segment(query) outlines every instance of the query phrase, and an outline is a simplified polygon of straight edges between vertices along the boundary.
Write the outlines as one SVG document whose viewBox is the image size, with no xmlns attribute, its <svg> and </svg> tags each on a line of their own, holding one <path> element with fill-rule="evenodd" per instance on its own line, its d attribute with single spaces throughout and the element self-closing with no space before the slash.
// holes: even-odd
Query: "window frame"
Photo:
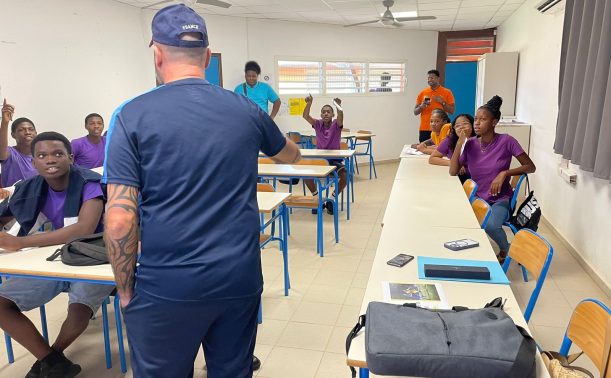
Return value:
<svg viewBox="0 0 611 378">
<path fill-rule="evenodd" d="M 408 60 L 404 59 L 360 59 L 340 57 L 324 57 L 310 56 L 306 57 L 302 56 L 274 56 L 275 73 L 276 77 L 274 88 L 277 92 L 279 96 L 290 97 L 297 97 L 303 95 L 298 93 L 280 93 L 280 70 L 279 61 L 293 61 L 316 62 L 322 64 L 321 75 L 319 79 L 319 87 L 322 91 L 315 96 L 330 97 L 349 97 L 372 96 L 405 96 L 407 93 L 407 89 L 409 81 L 407 75 Z M 327 63 L 349 63 L 364 64 L 364 92 L 348 93 L 327 93 L 326 70 Z M 403 64 L 403 91 L 394 92 L 370 92 L 370 82 L 369 78 L 370 64 L 385 64 L 383 63 L 394 64 Z"/>
</svg>

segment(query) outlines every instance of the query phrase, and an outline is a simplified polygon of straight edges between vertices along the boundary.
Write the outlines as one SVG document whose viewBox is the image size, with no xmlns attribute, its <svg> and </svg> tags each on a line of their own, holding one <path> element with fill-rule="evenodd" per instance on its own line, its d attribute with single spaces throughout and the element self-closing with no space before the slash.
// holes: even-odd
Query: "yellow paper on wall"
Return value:
<svg viewBox="0 0 611 378">
<path fill-rule="evenodd" d="M 304 108 L 305 110 L 306 103 L 304 98 L 289 98 L 289 114 L 292 115 L 296 115 L 301 116 L 303 113 Z"/>
</svg>

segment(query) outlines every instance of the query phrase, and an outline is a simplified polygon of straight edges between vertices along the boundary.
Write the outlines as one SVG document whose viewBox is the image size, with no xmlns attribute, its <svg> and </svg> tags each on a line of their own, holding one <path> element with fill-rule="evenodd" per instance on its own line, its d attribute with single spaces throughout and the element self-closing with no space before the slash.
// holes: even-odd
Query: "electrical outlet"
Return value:
<svg viewBox="0 0 611 378">
<path fill-rule="evenodd" d="M 560 167 L 559 170 L 559 174 L 563 179 L 565 181 L 570 184 L 576 184 L 577 180 L 577 173 L 567 168 Z"/>
</svg>

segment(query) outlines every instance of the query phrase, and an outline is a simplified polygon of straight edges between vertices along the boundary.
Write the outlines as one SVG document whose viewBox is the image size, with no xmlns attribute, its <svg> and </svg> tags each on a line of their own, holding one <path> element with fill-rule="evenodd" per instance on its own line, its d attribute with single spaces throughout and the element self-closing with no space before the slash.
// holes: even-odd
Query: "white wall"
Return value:
<svg viewBox="0 0 611 378">
<path fill-rule="evenodd" d="M 0 84 L 3 96 L 16 107 L 15 117 L 25 116 L 33 120 L 39 131 L 52 130 L 59 131 L 72 138 L 85 134 L 84 119 L 88 113 L 98 112 L 108 120 L 113 111 L 122 101 L 150 88 L 155 84 L 152 58 L 149 54 L 140 23 L 141 10 L 112 1 L 86 0 L 60 0 L 56 1 L 40 0 L 23 1 L 19 0 L 2 0 L 2 21 L 0 25 Z"/>
<path fill-rule="evenodd" d="M 108 121 L 112 112 L 121 102 L 153 87 L 155 82 L 151 51 L 147 48 L 150 37 L 150 23 L 155 11 L 143 10 L 110 0 L 33 0 L 26 2 L 18 0 L 2 0 L 2 14 L 7 15 L 0 24 L 0 94 L 16 106 L 16 117 L 27 116 L 35 122 L 39 131 L 56 130 L 73 139 L 84 134 L 83 124 L 85 115 L 97 111 Z M 418 120 L 411 111 L 418 92 L 426 86 L 426 71 L 435 66 L 437 32 L 366 28 L 345 28 L 338 26 L 204 15 L 208 27 L 211 50 L 222 54 L 224 87 L 231 89 L 243 80 L 243 64 L 250 59 L 257 60 L 274 87 L 276 74 L 274 65 L 276 56 L 323 57 L 407 61 L 408 86 L 405 94 L 358 97 L 344 96 L 345 125 L 353 129 L 369 129 L 379 134 L 375 141 L 375 159 L 380 160 L 396 158 L 403 144 L 417 140 Z M 283 131 L 308 128 L 301 117 L 281 116 L 276 120 Z M 313 116 L 323 104 L 331 102 L 331 98 L 315 98 Z"/>
<path fill-rule="evenodd" d="M 553 153 L 553 147 L 558 109 L 558 93 L 560 54 L 564 14 L 548 15 L 539 14 L 534 8 L 535 0 L 529 0 L 505 22 L 499 27 L 497 37 L 497 51 L 519 51 L 519 69 L 516 104 L 516 114 L 518 119 L 532 124 L 530 154 L 537 167 L 537 171 L 532 177 L 532 183 L 545 216 L 561 235 L 565 238 L 607 285 L 611 284 L 611 244 L 609 240 L 611 205 L 611 186 L 608 181 L 593 178 L 592 174 L 573 166 L 578 175 L 577 186 L 572 186 L 561 179 L 557 172 L 560 156 Z"/>
</svg>

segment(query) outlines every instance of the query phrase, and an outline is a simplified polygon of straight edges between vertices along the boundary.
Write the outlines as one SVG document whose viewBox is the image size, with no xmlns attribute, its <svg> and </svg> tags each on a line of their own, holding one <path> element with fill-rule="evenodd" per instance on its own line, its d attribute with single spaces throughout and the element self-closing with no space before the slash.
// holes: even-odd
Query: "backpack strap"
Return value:
<svg viewBox="0 0 611 378">
<path fill-rule="evenodd" d="M 346 339 L 346 355 L 348 355 L 352 341 L 363 327 L 365 326 L 366 322 L 366 315 L 360 315 L 357 323 L 352 329 L 349 333 Z M 352 378 L 356 378 L 356 370 L 353 366 L 349 366 L 350 370 L 351 370 Z"/>
<path fill-rule="evenodd" d="M 46 258 L 47 261 L 53 261 L 58 258 L 61 254 L 63 249 L 59 248 L 55 250 L 52 255 Z"/>
<path fill-rule="evenodd" d="M 536 344 L 534 340 L 525 329 L 519 326 L 515 326 L 521 334 L 524 337 L 521 343 L 514 362 L 506 378 L 535 377 L 536 373 L 536 364 L 535 360 Z M 528 375 L 523 374 L 528 371 Z"/>
<path fill-rule="evenodd" d="M 246 83 L 243 83 L 243 88 L 244 96 L 248 97 L 247 92 L 247 88 Z"/>
</svg>

